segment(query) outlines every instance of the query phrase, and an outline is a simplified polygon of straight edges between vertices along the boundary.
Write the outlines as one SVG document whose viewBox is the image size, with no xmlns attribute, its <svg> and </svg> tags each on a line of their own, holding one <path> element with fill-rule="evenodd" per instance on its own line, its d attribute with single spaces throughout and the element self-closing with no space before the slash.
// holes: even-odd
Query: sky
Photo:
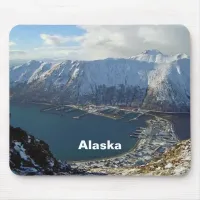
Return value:
<svg viewBox="0 0 200 200">
<path fill-rule="evenodd" d="M 184 26 L 176 25 L 162 25 L 154 26 L 150 25 L 146 26 L 133 25 L 125 26 L 124 25 L 118 26 L 92 26 L 58 25 L 18 25 L 13 28 L 10 33 L 9 43 L 10 51 L 10 60 L 33 60 L 31 59 L 40 60 L 91 60 L 102 59 L 110 57 L 117 58 L 128 57 L 136 55 L 148 49 L 156 49 L 160 51 L 164 54 L 170 54 L 185 53 L 190 55 L 190 38 L 188 30 Z"/>
</svg>

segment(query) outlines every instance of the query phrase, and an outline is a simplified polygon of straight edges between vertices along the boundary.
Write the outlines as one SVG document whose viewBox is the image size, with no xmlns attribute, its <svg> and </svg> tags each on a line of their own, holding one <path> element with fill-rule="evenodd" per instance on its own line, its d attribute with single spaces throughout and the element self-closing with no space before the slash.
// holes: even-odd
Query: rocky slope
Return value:
<svg viewBox="0 0 200 200">
<path fill-rule="evenodd" d="M 54 175 L 77 174 L 82 175 L 86 174 L 86 172 L 82 170 L 71 169 L 70 165 L 64 162 L 62 162 L 58 160 L 54 157 L 49 149 L 49 146 L 44 141 L 36 139 L 34 136 L 28 134 L 23 130 L 19 128 L 16 128 L 10 127 L 10 168 L 15 174 L 22 175 Z"/>
<path fill-rule="evenodd" d="M 191 165 L 191 140 L 186 140 L 180 142 L 163 154 L 161 158 L 156 158 L 158 159 L 154 161 L 154 160 L 145 166 L 140 168 L 138 171 L 139 174 L 156 175 L 166 176 L 171 175 L 184 175 L 188 173 L 190 169 Z"/>
<path fill-rule="evenodd" d="M 190 103 L 190 58 L 184 54 L 179 54 L 171 56 L 163 55 L 159 50 L 147 50 L 140 54 L 127 59 L 114 59 L 110 58 L 102 60 L 86 61 L 73 61 L 69 60 L 55 64 L 38 61 L 31 61 L 22 65 L 10 68 L 10 86 L 13 99 L 18 100 L 49 102 L 55 103 L 86 104 L 90 103 L 94 104 L 121 105 L 141 107 L 147 109 L 166 111 L 189 111 Z"/>
<path fill-rule="evenodd" d="M 108 174 L 115 175 L 133 175 L 140 176 L 138 175 L 159 176 L 175 176 L 184 175 L 188 173 L 190 169 L 191 165 L 191 140 L 189 139 L 190 140 L 185 140 L 178 143 L 174 146 L 168 150 L 160 157 L 160 156 L 154 159 L 150 162 L 148 164 L 136 167 L 128 168 L 110 168 L 102 170 L 103 169 L 95 168 L 90 170 L 90 172 L 96 172 L 103 171 Z"/>
</svg>

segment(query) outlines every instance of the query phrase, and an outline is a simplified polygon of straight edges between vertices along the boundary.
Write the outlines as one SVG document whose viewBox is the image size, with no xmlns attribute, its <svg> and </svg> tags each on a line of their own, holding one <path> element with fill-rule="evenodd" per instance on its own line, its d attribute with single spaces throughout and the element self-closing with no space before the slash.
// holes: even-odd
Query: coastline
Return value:
<svg viewBox="0 0 200 200">
<path fill-rule="evenodd" d="M 129 150 L 129 151 L 119 155 L 108 158 L 92 160 L 72 162 L 70 162 L 73 168 L 82 168 L 86 170 L 93 170 L 99 168 L 99 172 L 104 172 L 109 169 L 114 167 L 115 168 L 120 168 L 118 167 L 126 168 L 130 168 L 132 167 L 145 165 L 153 159 L 162 155 L 165 151 L 173 146 L 179 142 L 179 140 L 176 135 L 173 129 L 171 122 L 165 119 L 158 118 L 158 117 L 154 120 L 149 120 L 147 128 L 143 130 L 143 133 L 146 133 L 147 137 L 145 138 L 138 139 L 138 140 L 134 146 L 134 147 Z M 160 128 L 159 124 L 161 123 L 162 121 L 162 123 L 161 127 L 165 130 L 167 130 L 165 137 L 167 137 L 172 140 L 167 141 L 163 138 L 161 138 L 156 134 L 160 132 L 159 131 L 158 126 Z M 159 132 L 155 132 L 156 129 Z M 157 129 L 155 127 L 158 125 Z M 153 137 L 156 137 L 152 140 L 152 139 Z"/>
<path fill-rule="evenodd" d="M 137 148 L 140 144 L 142 140 L 143 139 L 138 138 L 137 142 L 136 143 L 129 151 L 119 154 L 118 155 L 109 157 L 101 158 L 86 160 L 74 161 L 70 161 L 68 162 L 73 164 L 76 163 L 85 163 L 89 162 L 105 160 L 105 161 L 108 160 L 117 158 L 118 159 L 122 158 L 123 156 L 130 153 L 135 153 L 133 152 L 137 151 Z M 170 125 L 172 126 L 171 128 L 173 131 L 173 135 L 176 141 L 176 143 L 179 142 L 179 139 L 174 130 L 174 129 L 173 125 L 174 126 L 172 122 L 162 117 L 158 116 L 157 115 L 148 113 L 148 111 L 144 112 L 130 111 L 133 113 L 137 113 L 142 114 L 136 117 L 136 118 L 140 117 L 142 115 L 147 115 L 152 116 L 156 118 L 161 120 L 166 121 L 166 123 L 172 124 Z M 99 113 L 94 112 L 95 113 L 91 113 L 89 114 L 93 114 L 95 115 L 107 117 L 107 116 L 97 114 Z M 149 128 L 150 124 L 148 123 L 148 119 L 147 122 L 147 126 L 144 131 Z M 73 108 L 80 109 L 76 106 L 70 106 Z M 85 111 L 87 110 L 81 109 L 79 110 Z M 69 106 L 68 104 L 67 106 Z M 114 120 L 116 120 L 115 118 Z"/>
<path fill-rule="evenodd" d="M 151 139 L 152 126 L 155 125 L 153 126 L 159 125 L 160 121 L 165 124 L 163 124 L 161 129 L 158 129 L 159 131 L 165 129 L 166 126 L 171 127 L 169 130 L 171 130 L 172 136 L 174 136 L 173 143 L 174 144 L 176 144 L 179 140 L 174 132 L 173 123 L 166 119 L 156 115 L 148 113 L 149 112 L 144 110 L 140 111 L 136 110 L 132 111 L 130 110 L 122 109 L 112 106 L 99 106 L 101 107 L 116 108 L 116 109 L 131 113 L 135 113 L 143 115 L 149 115 L 154 117 L 156 119 L 152 120 L 147 120 L 147 126 L 141 133 L 147 132 L 148 137 L 146 139 L 142 138 L 138 138 L 137 142 L 136 143 L 129 151 L 119 154 L 115 156 L 107 157 L 103 158 L 78 161 L 68 161 L 68 163 L 72 164 L 73 169 L 74 168 L 83 168 L 88 170 L 89 169 L 97 168 L 99 166 L 94 164 L 102 163 L 103 164 L 103 168 L 105 168 L 106 162 L 111 162 L 111 166 L 113 162 L 113 167 L 118 167 L 117 163 L 118 164 L 123 162 L 118 160 L 126 160 L 125 161 L 125 166 L 122 167 L 128 167 L 135 166 L 140 160 L 140 165 L 142 165 L 148 162 L 149 162 L 155 157 L 152 152 L 148 155 L 147 156 L 146 154 L 144 159 L 140 159 L 142 158 L 142 153 L 144 153 L 144 149 L 142 152 L 142 147 L 143 149 L 147 143 L 148 145 L 148 139 Z M 28 102 L 27 103 L 33 104 L 37 104 L 47 106 L 52 106 L 56 107 L 57 106 L 59 107 L 64 106 L 73 108 L 87 112 L 89 114 L 97 115 L 105 117 L 108 117 L 108 116 L 103 114 L 99 114 L 98 109 L 96 110 L 91 110 L 84 109 L 79 106 L 73 105 L 57 105 L 50 103 Z M 157 148 L 163 148 L 167 149 L 173 145 L 171 145 L 167 144 L 169 143 L 165 141 L 163 145 L 153 145 L 151 144 L 149 148 L 151 147 L 155 147 L 154 151 Z M 117 119 L 109 116 L 110 119 L 111 118 L 115 120 Z M 162 154 L 162 152 L 157 154 L 157 156 Z M 97 106 L 91 105 L 95 108 L 97 108 Z M 140 154 L 139 156 L 135 155 L 132 154 Z M 124 159 L 125 157 L 129 157 L 125 159 Z M 167 135 L 167 136 L 171 135 L 171 134 Z"/>
</svg>

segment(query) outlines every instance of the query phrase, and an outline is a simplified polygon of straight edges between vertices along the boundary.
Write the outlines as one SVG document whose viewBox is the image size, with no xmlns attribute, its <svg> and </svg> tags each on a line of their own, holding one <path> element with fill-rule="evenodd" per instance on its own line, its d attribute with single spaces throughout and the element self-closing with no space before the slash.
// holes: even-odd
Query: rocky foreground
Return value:
<svg viewBox="0 0 200 200">
<path fill-rule="evenodd" d="M 141 175 L 158 176 L 175 176 L 184 175 L 188 173 L 190 169 L 191 163 L 191 140 L 189 139 L 190 140 L 185 140 L 178 143 L 170 149 L 165 152 L 162 156 L 154 159 L 150 162 L 148 164 L 134 167 L 130 168 L 109 168 L 102 170 L 103 169 L 94 168 L 89 171 L 91 172 L 96 172 L 103 171 L 108 174 L 113 175 L 133 175 L 137 176 Z"/>
<path fill-rule="evenodd" d="M 188 173 L 190 169 L 191 163 L 191 139 L 180 142 L 163 154 L 163 156 L 159 159 L 155 160 L 151 162 L 145 166 L 139 169 L 137 173 L 139 174 L 156 175 L 166 176 L 171 175 L 184 175 Z"/>
<path fill-rule="evenodd" d="M 75 167 L 67 163 L 56 159 L 51 152 L 48 145 L 44 141 L 36 139 L 34 136 L 27 134 L 23 129 L 10 127 L 10 167 L 12 171 L 16 174 L 23 175 L 154 175 L 158 176 L 173 175 L 183 175 L 187 173 L 190 168 L 191 156 L 191 144 L 190 140 L 181 141 L 176 144 L 165 150 L 165 152 L 156 157 L 151 159 L 148 163 L 142 163 L 138 166 L 134 164 L 130 165 L 126 163 L 121 165 L 119 161 L 120 158 L 116 158 L 109 165 L 100 167 L 98 164 L 94 165 L 90 165 L 86 166 L 83 162 L 79 167 Z M 118 159 L 117 164 L 114 162 Z"/>
<path fill-rule="evenodd" d="M 15 174 L 22 175 L 54 175 L 77 174 L 84 174 L 86 173 L 82 170 L 71 169 L 70 165 L 64 162 L 62 162 L 58 160 L 54 157 L 49 149 L 49 146 L 44 141 L 36 139 L 34 136 L 28 134 L 23 130 L 19 128 L 16 128 L 10 127 L 10 168 Z"/>
</svg>

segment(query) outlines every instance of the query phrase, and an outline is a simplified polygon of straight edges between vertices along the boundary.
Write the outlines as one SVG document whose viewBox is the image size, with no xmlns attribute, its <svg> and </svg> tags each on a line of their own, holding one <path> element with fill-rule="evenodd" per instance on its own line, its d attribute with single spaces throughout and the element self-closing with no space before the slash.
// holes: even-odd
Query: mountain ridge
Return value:
<svg viewBox="0 0 200 200">
<path fill-rule="evenodd" d="M 163 54 L 157 50 L 147 50 L 142 53 L 127 59 L 125 58 L 113 58 L 90 61 L 77 61 L 67 60 L 56 64 L 38 61 L 30 61 L 22 65 L 10 69 L 10 84 L 14 99 L 24 99 L 37 101 L 43 99 L 58 103 L 85 104 L 91 103 L 96 104 L 124 105 L 140 107 L 150 109 L 168 111 L 188 111 L 190 106 L 190 58 L 185 54 L 177 54 L 173 56 L 168 56 Z"/>
</svg>

